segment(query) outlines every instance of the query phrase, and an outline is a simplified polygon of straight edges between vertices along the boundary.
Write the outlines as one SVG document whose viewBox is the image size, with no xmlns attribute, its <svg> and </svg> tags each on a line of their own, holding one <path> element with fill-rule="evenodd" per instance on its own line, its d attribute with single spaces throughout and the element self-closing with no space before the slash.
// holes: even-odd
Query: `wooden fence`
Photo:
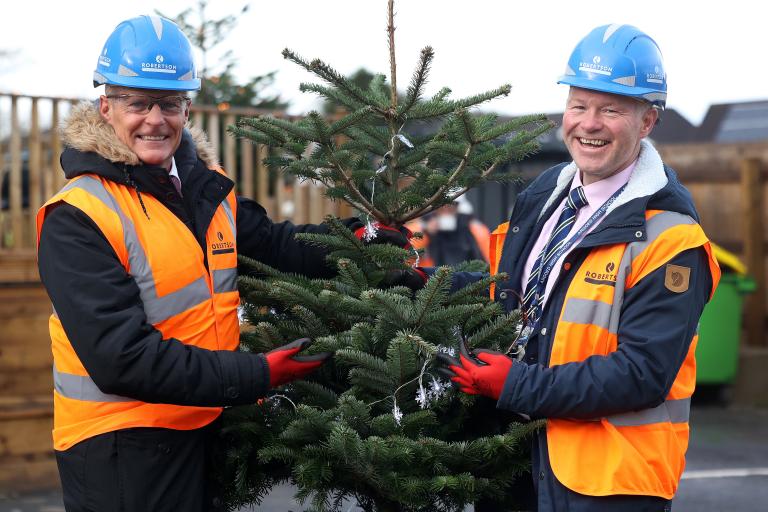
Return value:
<svg viewBox="0 0 768 512">
<path fill-rule="evenodd" d="M 65 179 L 59 163 L 62 146 L 58 127 L 73 105 L 82 100 L 77 98 L 43 97 L 0 93 L 0 182 L 2 186 L 2 208 L 0 212 L 0 252 L 33 250 L 35 233 L 34 220 L 35 213 L 45 200 L 50 197 L 64 185 Z M 289 220 L 297 223 L 320 222 L 327 213 L 347 217 L 352 211 L 345 205 L 325 199 L 321 187 L 311 183 L 288 180 L 281 176 L 272 176 L 262 162 L 267 153 L 267 147 L 242 140 L 238 140 L 225 133 L 225 127 L 235 123 L 239 117 L 269 114 L 278 117 L 287 117 L 284 112 L 274 112 L 245 108 L 225 108 L 192 105 L 190 123 L 205 130 L 218 153 L 223 166 L 237 185 L 237 194 L 255 199 L 265 208 L 274 221 Z"/>
<path fill-rule="evenodd" d="M 691 193 L 700 215 L 703 228 L 712 241 L 739 256 L 746 265 L 750 276 L 756 280 L 757 290 L 745 299 L 744 324 L 747 345 L 755 347 L 768 347 L 768 338 L 766 334 L 766 311 L 768 304 L 766 245 L 768 241 L 768 212 L 765 198 L 768 191 L 768 141 L 758 143 L 734 144 L 696 144 L 666 145 L 659 148 L 663 161 L 677 171 L 681 181 Z"/>
</svg>

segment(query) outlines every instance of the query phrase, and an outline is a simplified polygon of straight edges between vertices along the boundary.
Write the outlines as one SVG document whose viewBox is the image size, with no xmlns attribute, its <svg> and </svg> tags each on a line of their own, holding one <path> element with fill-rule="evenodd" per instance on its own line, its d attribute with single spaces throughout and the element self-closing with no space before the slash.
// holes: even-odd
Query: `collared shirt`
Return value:
<svg viewBox="0 0 768 512">
<path fill-rule="evenodd" d="M 577 232 L 587 221 L 592 215 L 599 208 L 617 191 L 628 182 L 637 162 L 636 159 L 624 170 L 611 176 L 588 185 L 583 185 L 588 204 L 579 210 L 569 234 Z M 541 232 L 528 257 L 525 265 L 521 281 L 525 286 L 534 264 L 538 256 L 548 241 L 564 207 L 567 196 L 544 224 Z M 585 236 L 601 223 L 604 217 L 602 217 L 577 239 L 575 243 L 557 260 L 548 277 L 542 302 L 542 306 L 546 303 L 564 260 Z M 582 185 L 580 171 L 577 171 L 572 181 L 570 190 Z M 521 295 L 525 295 L 525 289 Z"/>
<path fill-rule="evenodd" d="M 169 171 L 169 175 L 171 176 L 175 176 L 179 181 L 180 184 L 181 182 L 180 177 L 178 171 L 175 161 L 175 157 L 172 157 L 172 163 L 171 168 Z"/>
</svg>

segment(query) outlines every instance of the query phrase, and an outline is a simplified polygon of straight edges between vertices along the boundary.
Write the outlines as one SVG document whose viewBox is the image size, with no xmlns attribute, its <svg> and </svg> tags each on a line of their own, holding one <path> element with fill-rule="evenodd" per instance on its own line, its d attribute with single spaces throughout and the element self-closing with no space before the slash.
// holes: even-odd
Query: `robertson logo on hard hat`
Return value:
<svg viewBox="0 0 768 512">
<path fill-rule="evenodd" d="M 163 55 L 158 54 L 155 58 L 155 62 L 141 62 L 141 70 L 145 72 L 152 72 L 167 73 L 176 74 L 176 65 L 170 64 L 165 64 Z"/>
<path fill-rule="evenodd" d="M 660 70 L 659 66 L 655 66 L 653 73 L 647 73 L 646 78 L 647 82 L 654 83 L 662 84 L 664 79 L 664 75 Z"/>
<path fill-rule="evenodd" d="M 592 62 L 583 62 L 583 61 L 579 63 L 579 71 L 591 72 L 608 76 L 611 76 L 613 71 L 613 67 L 609 66 L 600 65 L 601 59 L 600 55 L 595 55 L 592 60 Z"/>
<path fill-rule="evenodd" d="M 106 56 L 107 52 L 107 48 L 105 47 L 102 54 L 99 58 L 99 64 L 108 67 L 111 65 L 111 60 L 110 58 Z"/>
</svg>

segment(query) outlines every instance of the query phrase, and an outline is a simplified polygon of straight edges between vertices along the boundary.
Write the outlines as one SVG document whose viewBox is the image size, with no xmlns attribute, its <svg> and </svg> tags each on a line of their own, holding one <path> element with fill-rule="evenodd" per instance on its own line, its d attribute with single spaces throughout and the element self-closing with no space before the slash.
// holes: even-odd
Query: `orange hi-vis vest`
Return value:
<svg viewBox="0 0 768 512">
<path fill-rule="evenodd" d="M 694 335 L 689 350 L 664 402 L 655 407 L 591 420 L 548 419 L 546 433 L 551 468 L 558 480 L 569 489 L 583 495 L 602 496 L 619 494 L 657 496 L 670 499 L 674 496 L 684 467 L 689 435 L 689 408 L 695 385 L 696 366 L 694 354 L 699 335 Z M 616 351 L 619 341 L 617 337 L 625 291 L 629 290 L 647 275 L 661 268 L 679 253 L 702 246 L 707 253 L 713 282 L 712 293 L 718 284 L 720 273 L 708 239 L 699 225 L 690 216 L 668 211 L 646 211 L 647 240 L 591 248 L 567 289 L 552 343 L 549 366 L 581 361 L 591 356 L 606 356 Z M 497 273 L 504 239 L 508 228 L 508 223 L 492 233 L 492 272 Z"/>
<path fill-rule="evenodd" d="M 473 220 L 468 223 L 468 227 L 485 261 L 489 261 L 490 255 L 489 251 L 490 241 L 490 234 L 486 226 L 478 221 Z M 414 249 L 418 251 L 427 251 L 430 243 L 430 238 L 428 234 L 424 232 L 420 221 L 417 219 L 406 224 L 406 227 L 414 233 L 421 232 L 421 238 L 412 238 L 410 241 Z M 419 258 L 419 266 L 426 267 L 431 267 L 436 266 L 432 257 L 428 253 Z"/>
<path fill-rule="evenodd" d="M 99 227 L 127 272 L 138 286 L 148 322 L 161 332 L 164 339 L 174 338 L 186 344 L 212 350 L 236 350 L 239 341 L 236 234 L 236 199 L 232 191 L 219 206 L 206 232 L 207 268 L 201 247 L 192 232 L 170 211 L 151 195 L 141 195 L 146 211 L 145 215 L 134 189 L 91 174 L 86 174 L 73 179 L 41 208 L 37 215 L 38 244 L 47 209 L 55 203 L 65 202 L 81 210 Z M 222 408 L 147 403 L 127 397 L 103 393 L 92 380 L 75 352 L 54 310 L 49 322 L 54 364 L 54 449 L 63 451 L 81 441 L 102 433 L 133 427 L 159 427 L 182 430 L 194 429 L 207 425 L 221 414 Z"/>
</svg>

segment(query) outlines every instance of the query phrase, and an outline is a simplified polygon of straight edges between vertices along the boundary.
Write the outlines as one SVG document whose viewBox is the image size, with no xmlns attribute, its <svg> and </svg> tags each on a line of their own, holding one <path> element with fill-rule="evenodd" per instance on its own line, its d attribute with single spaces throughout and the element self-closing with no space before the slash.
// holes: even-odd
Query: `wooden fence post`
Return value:
<svg viewBox="0 0 768 512">
<path fill-rule="evenodd" d="M 221 162 L 220 147 L 220 116 L 218 112 L 208 114 L 208 123 L 206 132 L 215 152 L 218 161 Z"/>
<path fill-rule="evenodd" d="M 255 180 L 256 184 L 255 198 L 258 203 L 266 209 L 271 218 L 274 213 L 270 202 L 269 185 L 269 173 L 267 167 L 263 161 L 268 155 L 268 147 L 259 143 L 256 147 L 256 160 L 255 164 L 256 174 Z"/>
<path fill-rule="evenodd" d="M 64 186 L 65 178 L 59 159 L 62 151 L 62 144 L 59 133 L 59 99 L 52 99 L 51 136 L 51 170 L 53 174 L 53 189 L 51 195 L 55 194 Z"/>
<path fill-rule="evenodd" d="M 31 236 L 26 246 L 31 247 L 35 247 L 36 231 L 36 213 L 42 204 L 41 191 L 42 163 L 42 151 L 40 131 L 38 98 L 32 98 L 31 110 L 30 115 L 31 117 L 29 139 L 29 163 L 28 167 L 29 177 L 29 212 L 30 222 L 28 223 Z"/>
<path fill-rule="evenodd" d="M 224 138 L 224 153 L 223 160 L 224 168 L 229 178 L 237 184 L 238 182 L 238 175 L 236 163 L 236 138 L 225 133 Z M 235 117 L 232 113 L 225 116 L 225 127 L 231 125 L 235 125 Z"/>
<path fill-rule="evenodd" d="M 11 134 L 10 145 L 11 161 L 9 181 L 9 195 L 11 228 L 11 240 L 7 241 L 12 248 L 21 248 L 23 244 L 22 192 L 22 158 L 21 137 L 19 124 L 18 101 L 18 96 L 14 95 L 11 99 Z"/>
<path fill-rule="evenodd" d="M 762 168 L 761 160 L 754 158 L 747 158 L 740 161 L 743 204 L 744 248 L 744 256 L 749 273 L 755 280 L 757 287 L 754 293 L 747 298 L 745 306 L 745 322 L 748 344 L 752 346 L 766 346 L 765 327 L 766 302 L 765 263 L 765 234 L 763 222 L 764 211 Z"/>
<path fill-rule="evenodd" d="M 253 192 L 254 182 L 253 153 L 254 149 L 253 145 L 248 139 L 241 139 L 240 142 L 241 157 L 240 176 L 240 185 L 239 194 L 249 198 L 254 198 L 254 190 Z"/>
</svg>

